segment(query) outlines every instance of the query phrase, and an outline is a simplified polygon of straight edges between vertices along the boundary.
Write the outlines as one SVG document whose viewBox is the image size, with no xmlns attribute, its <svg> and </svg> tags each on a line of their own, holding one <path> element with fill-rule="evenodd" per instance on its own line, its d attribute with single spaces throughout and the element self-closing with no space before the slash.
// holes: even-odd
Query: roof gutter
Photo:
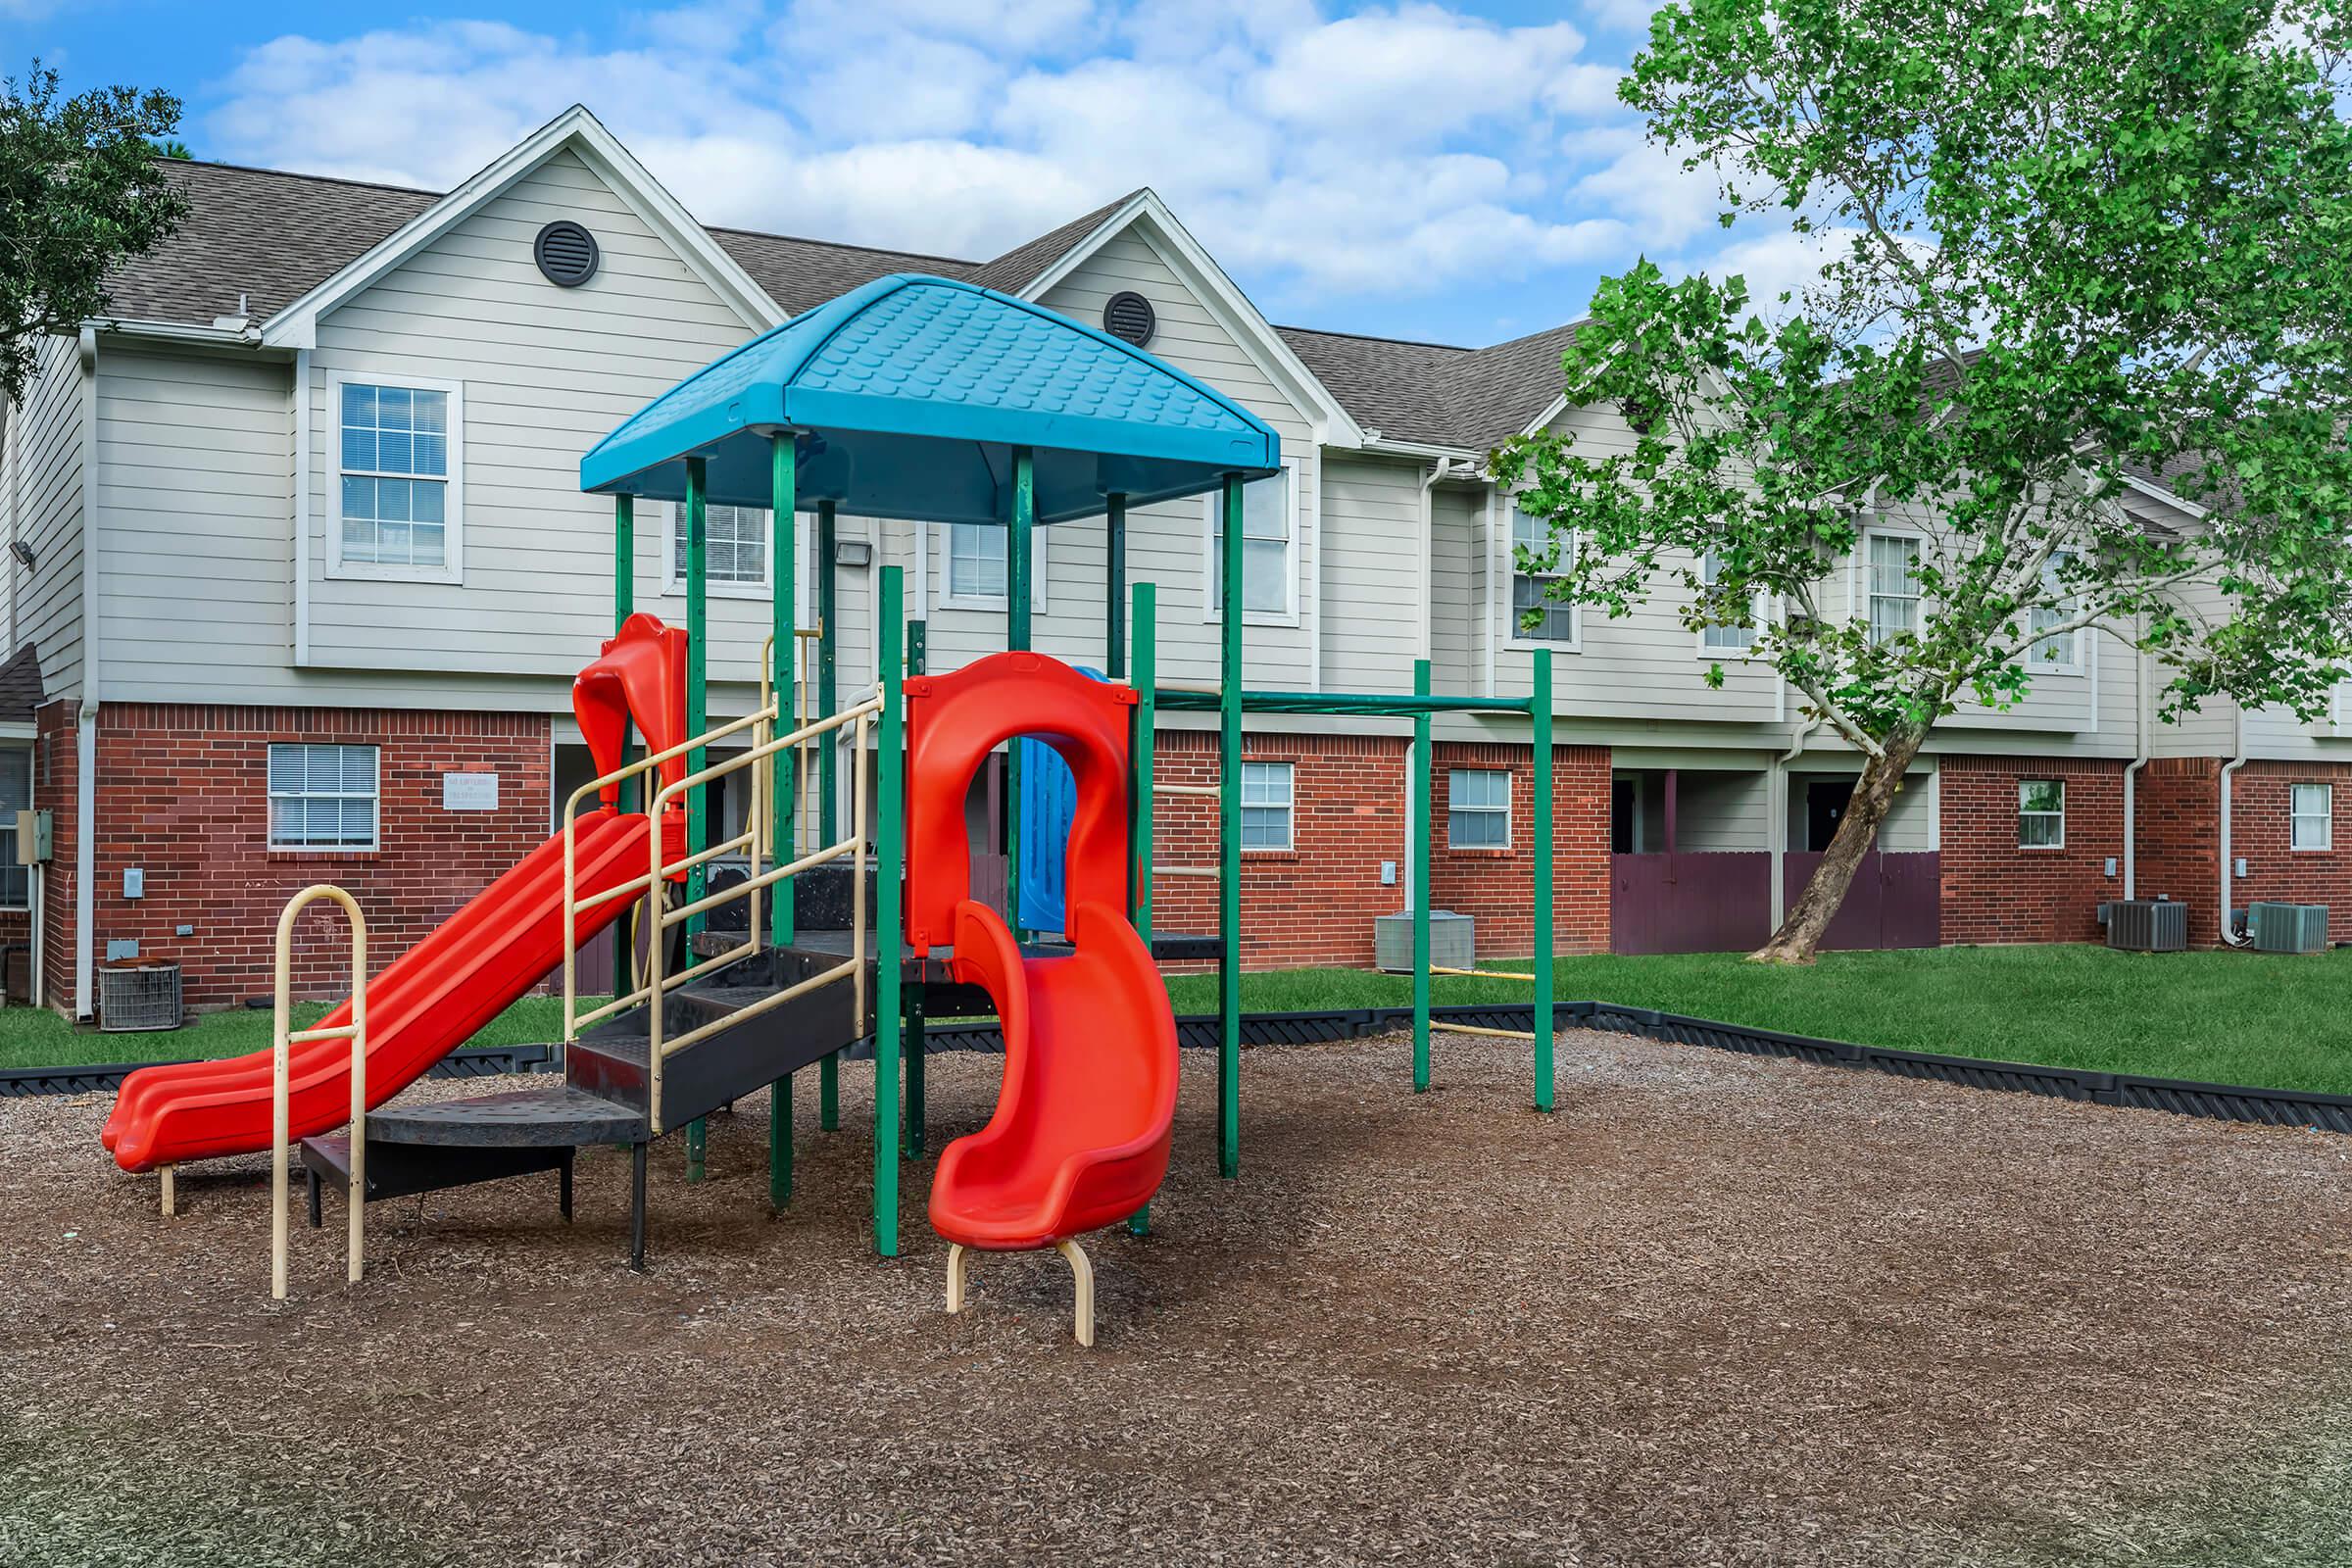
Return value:
<svg viewBox="0 0 2352 1568">
<path fill-rule="evenodd" d="M 83 324 L 84 331 L 101 331 L 128 338 L 180 345 L 251 349 L 264 347 L 264 337 L 260 326 L 243 318 L 227 318 L 209 325 L 187 322 L 129 318 L 93 318 Z"/>
<path fill-rule="evenodd" d="M 1407 441 L 1385 437 L 1377 430 L 1367 430 L 1360 450 L 1377 454 L 1409 458 L 1422 462 L 1442 460 L 1446 463 L 1460 462 L 1468 468 L 1484 465 L 1487 454 L 1464 447 Z"/>
</svg>

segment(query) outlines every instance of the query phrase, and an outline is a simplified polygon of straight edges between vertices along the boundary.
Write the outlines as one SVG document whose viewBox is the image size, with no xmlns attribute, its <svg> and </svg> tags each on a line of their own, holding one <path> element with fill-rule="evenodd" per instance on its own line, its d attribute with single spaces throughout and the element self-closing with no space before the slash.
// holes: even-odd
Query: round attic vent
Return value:
<svg viewBox="0 0 2352 1568">
<path fill-rule="evenodd" d="M 1156 327 L 1155 314 L 1150 301 L 1134 291 L 1122 291 L 1112 296 L 1104 307 L 1102 324 L 1107 333 L 1140 348 L 1148 346 L 1154 335 Z"/>
<path fill-rule="evenodd" d="M 562 220 L 548 223 L 540 230 L 533 244 L 534 261 L 543 275 L 560 287 L 575 287 L 588 281 L 596 272 L 600 259 L 600 250 L 594 237 L 577 221 Z"/>
</svg>

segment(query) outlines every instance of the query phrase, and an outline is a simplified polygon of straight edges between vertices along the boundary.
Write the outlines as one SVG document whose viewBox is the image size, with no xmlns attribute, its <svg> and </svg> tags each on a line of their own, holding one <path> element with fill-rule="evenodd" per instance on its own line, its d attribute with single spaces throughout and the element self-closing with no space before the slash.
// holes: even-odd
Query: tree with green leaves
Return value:
<svg viewBox="0 0 2352 1568">
<path fill-rule="evenodd" d="M 1748 657 L 1779 670 L 1810 715 L 1861 755 L 1860 778 L 1831 849 L 1758 959 L 1809 962 L 1925 740 L 1965 699 L 2007 708 L 2027 694 L 2038 653 L 2079 634 L 2117 637 L 2150 654 L 2167 675 L 2160 708 L 2169 717 L 2215 694 L 2316 717 L 2352 650 L 2352 135 L 2343 111 L 2352 0 L 1672 0 L 1620 89 L 1659 140 L 1720 182 L 1725 217 L 1779 212 L 1825 259 L 1817 283 L 1755 307 L 1741 277 L 1669 276 L 1647 261 L 1603 284 L 1563 364 L 1570 404 L 1623 410 L 1637 437 L 1615 451 L 1586 450 L 1565 433 L 1514 440 L 1493 462 L 1553 532 L 1520 568 L 1557 571 L 1550 593 L 1620 614 L 1679 584 L 1690 625 L 1752 625 Z M 1856 565 L 1896 580 L 1875 623 L 1868 589 L 1839 597 L 1867 528 L 1884 517 L 1928 519 L 1919 544 Z M 2153 477 L 2204 513 L 2193 528 L 2155 529 L 2122 505 L 2133 480 Z"/>
<path fill-rule="evenodd" d="M 61 100 L 58 75 L 35 61 L 24 80 L 0 79 L 0 396 L 20 400 L 43 337 L 77 332 L 82 322 L 107 312 L 106 276 L 122 261 L 146 252 L 170 234 L 185 213 L 185 199 L 157 169 L 151 139 L 169 137 L 178 124 L 182 104 L 169 93 L 119 86 L 94 89 Z"/>
</svg>

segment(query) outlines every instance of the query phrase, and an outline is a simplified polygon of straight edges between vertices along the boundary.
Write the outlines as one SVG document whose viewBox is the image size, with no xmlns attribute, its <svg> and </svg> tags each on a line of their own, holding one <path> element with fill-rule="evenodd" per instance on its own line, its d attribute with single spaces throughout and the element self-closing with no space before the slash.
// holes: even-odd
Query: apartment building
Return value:
<svg viewBox="0 0 2352 1568">
<path fill-rule="evenodd" d="M 1740 628 L 1688 631 L 1671 596 L 1623 620 L 1554 605 L 1526 629 L 1542 585 L 1514 571 L 1512 546 L 1534 527 L 1482 468 L 1493 444 L 1532 428 L 1572 426 L 1589 446 L 1632 439 L 1614 412 L 1564 407 L 1557 362 L 1569 325 L 1477 350 L 1272 325 L 1152 191 L 1138 191 L 989 261 L 895 253 L 699 224 L 592 115 L 573 109 L 446 195 L 213 165 L 175 167 L 193 206 L 182 231 L 118 280 L 115 317 L 53 342 L 0 440 L 8 664 L 0 670 L 0 811 L 29 802 L 54 824 L 50 858 L 0 876 L 0 944 L 32 942 L 44 1001 L 86 1015 L 96 966 L 132 957 L 179 961 L 192 1002 L 230 1004 L 268 990 L 273 913 L 293 889 L 331 878 L 360 896 L 388 950 L 416 939 L 546 835 L 589 764 L 568 711 L 568 680 L 612 628 L 612 508 L 577 491 L 578 457 L 647 400 L 741 340 L 877 275 L 917 270 L 976 281 L 1123 336 L 1242 401 L 1282 434 L 1285 468 L 1248 495 L 1247 680 L 1257 688 L 1404 691 L 1425 656 L 1441 691 L 1524 696 L 1537 648 L 1556 653 L 1557 904 L 1561 951 L 1736 949 L 1761 940 L 1828 844 L 1858 764 L 1744 649 Z M 2219 940 L 2223 909 L 2267 897 L 2330 903 L 2352 920 L 2352 850 L 2332 826 L 2352 749 L 2352 712 L 2316 726 L 2216 703 L 2181 724 L 2155 721 L 2155 674 L 2124 642 L 2090 631 L 2037 651 L 2032 694 L 2008 711 L 1969 709 L 1937 729 L 1832 937 L 1844 947 L 2097 939 L 2096 905 L 2133 893 L 2187 902 L 2193 941 Z M 1407 736 L 1396 723 L 1267 717 L 1247 732 L 1244 923 L 1250 965 L 1370 962 L 1374 917 L 1404 906 Z M 1525 725 L 1462 715 L 1438 726 L 1433 900 L 1476 918 L 1482 952 L 1526 951 L 1531 756 Z M 935 671 L 1004 645 L 1002 531 L 842 517 L 834 562 L 843 691 L 872 682 L 876 567 L 902 565 Z M 1130 514 L 1127 576 L 1158 584 L 1161 674 L 1206 680 L 1216 673 L 1210 510 L 1195 500 Z M 769 608 L 764 514 L 716 509 L 710 519 L 712 713 L 754 707 Z M 1103 531 L 1079 523 L 1040 532 L 1035 644 L 1080 663 L 1103 658 Z M 1885 515 L 1869 528 L 1834 609 L 1897 624 L 1919 612 L 1907 569 L 1934 518 Z M 682 620 L 678 521 L 664 506 L 635 530 L 636 608 Z M 1166 797 L 1156 826 L 1170 859 L 1209 857 L 1208 803 Z M 1214 773 L 1213 736 L 1165 718 L 1160 777 L 1193 782 Z M 1162 930 L 1212 930 L 1212 883 L 1171 880 L 1158 893 Z M 2150 482 L 2124 503 L 2153 527 L 2196 527 L 2197 509 Z M 814 622 L 812 525 L 799 528 L 803 623 Z M 303 982 L 330 986 L 338 939 L 322 930 Z"/>
</svg>

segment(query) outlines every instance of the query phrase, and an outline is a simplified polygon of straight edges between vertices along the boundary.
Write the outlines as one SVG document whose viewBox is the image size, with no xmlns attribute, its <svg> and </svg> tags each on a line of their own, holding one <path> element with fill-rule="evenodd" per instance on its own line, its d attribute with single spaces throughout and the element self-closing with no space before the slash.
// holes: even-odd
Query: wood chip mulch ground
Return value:
<svg viewBox="0 0 2352 1568">
<path fill-rule="evenodd" d="M 909 1168 L 905 1257 L 878 1263 L 865 1246 L 868 1068 L 844 1070 L 844 1132 L 815 1131 L 813 1073 L 803 1081 L 796 1204 L 767 1214 L 764 1096 L 713 1121 L 710 1180 L 688 1187 L 676 1141 L 657 1147 L 652 1270 L 625 1270 L 626 1156 L 584 1153 L 575 1225 L 556 1223 L 552 1176 L 376 1205 L 368 1280 L 342 1287 L 339 1215 L 296 1237 L 293 1301 L 268 1300 L 266 1157 L 181 1173 L 182 1217 L 158 1218 L 155 1181 L 117 1173 L 96 1143 L 105 1100 L 0 1102 L 0 1563 L 15 1565 L 1216 1563 L 2352 1565 L 2352 1424 L 2341 1414 L 2352 1358 L 2352 1139 L 1996 1095 L 1584 1032 L 1565 1033 L 1558 1113 L 1528 1111 L 1524 1047 L 1442 1036 L 1435 1092 L 1413 1097 L 1401 1039 L 1252 1052 L 1246 1060 L 1243 1179 L 1214 1175 L 1212 1056 L 1188 1053 L 1176 1166 L 1148 1239 L 1095 1237 L 1102 1338 L 1090 1353 L 1067 1338 L 1068 1273 L 1053 1255 L 979 1258 L 967 1314 L 941 1313 L 943 1247 L 921 1222 L 929 1161 Z M 986 1120 L 999 1062 L 959 1054 L 931 1058 L 932 1147 Z"/>
</svg>

